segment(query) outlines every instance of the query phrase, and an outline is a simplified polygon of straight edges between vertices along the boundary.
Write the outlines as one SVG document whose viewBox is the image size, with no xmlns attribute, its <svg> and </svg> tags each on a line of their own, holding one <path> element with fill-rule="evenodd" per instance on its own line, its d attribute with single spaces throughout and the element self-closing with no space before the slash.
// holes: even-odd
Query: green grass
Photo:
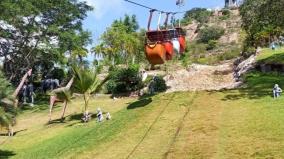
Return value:
<svg viewBox="0 0 284 159">
<path fill-rule="evenodd" d="M 246 76 L 247 87 L 235 90 L 200 92 L 180 92 L 168 94 L 161 94 L 140 99 L 132 98 L 125 98 L 114 100 L 104 97 L 97 97 L 92 100 L 90 109 L 93 113 L 99 105 L 105 111 L 110 111 L 114 119 L 98 123 L 94 120 L 86 124 L 80 123 L 79 119 L 83 101 L 77 98 L 67 109 L 67 117 L 64 123 L 54 123 L 50 125 L 46 125 L 48 110 L 43 108 L 27 110 L 20 115 L 16 129 L 18 132 L 15 137 L 11 138 L 0 136 L 0 143 L 5 140 L 7 141 L 0 146 L 0 158 L 36 159 L 41 158 L 103 158 L 133 158 L 137 159 L 154 158 L 214 158 L 218 159 L 223 158 L 237 159 L 242 158 L 284 158 L 284 97 L 274 100 L 271 96 L 271 89 L 275 83 L 284 86 L 284 77 L 271 74 L 262 74 L 255 72 Z M 54 112 L 53 119 L 60 117 L 61 107 L 57 106 Z"/>
<path fill-rule="evenodd" d="M 284 64 L 284 48 L 282 47 L 283 48 L 279 48 L 275 50 L 273 50 L 269 48 L 263 49 L 261 53 L 257 58 L 257 60 L 259 63 L 270 64 Z"/>
</svg>

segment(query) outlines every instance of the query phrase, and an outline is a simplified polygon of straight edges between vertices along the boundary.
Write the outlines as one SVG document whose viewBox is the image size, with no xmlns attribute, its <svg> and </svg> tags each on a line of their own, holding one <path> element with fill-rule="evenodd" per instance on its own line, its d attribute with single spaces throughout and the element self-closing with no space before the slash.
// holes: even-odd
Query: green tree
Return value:
<svg viewBox="0 0 284 159">
<path fill-rule="evenodd" d="M 82 29 L 82 21 L 87 15 L 88 11 L 92 10 L 92 7 L 88 6 L 85 2 L 74 0 L 22 0 L 18 1 L 4 0 L 0 0 L 0 7 L 1 12 L 0 17 L 1 21 L 0 30 L 0 38 L 3 39 L 0 43 L 0 57 L 4 57 L 4 69 L 5 75 L 9 77 L 14 82 L 16 82 L 26 69 L 32 67 L 35 69 L 51 69 L 54 65 L 54 63 L 63 63 L 65 58 L 65 53 L 78 48 L 78 45 L 82 45 L 82 43 L 78 43 L 78 39 L 80 40 L 89 33 Z"/>
<path fill-rule="evenodd" d="M 132 64 L 133 63 L 135 62 L 135 56 L 141 52 L 140 38 L 140 34 L 135 31 L 138 29 L 138 26 L 136 18 L 134 15 L 132 16 L 125 15 L 125 18 L 122 20 L 115 20 L 110 27 L 109 26 L 105 32 L 104 32 L 100 38 L 100 44 L 99 44 L 91 50 L 96 54 L 100 54 L 103 55 L 104 59 L 110 61 L 112 65 L 123 63 L 124 64 L 128 64 L 131 59 Z"/>
<path fill-rule="evenodd" d="M 185 19 L 189 20 L 187 21 L 193 20 L 193 19 L 202 24 L 205 23 L 207 23 L 208 22 L 210 17 L 212 13 L 213 12 L 209 11 L 205 8 L 194 8 L 190 10 L 185 13 L 184 18 Z"/>
<path fill-rule="evenodd" d="M 271 42 L 273 40 L 277 39 L 280 34 L 283 34 L 284 26 L 284 9 L 283 11 L 284 4 L 284 0 L 246 0 L 243 4 L 240 9 L 240 13 L 242 17 L 242 22 L 243 20 L 242 26 L 246 32 L 247 34 L 246 45 L 249 46 L 264 45 Z"/>
<path fill-rule="evenodd" d="M 207 43 L 212 40 L 217 40 L 223 35 L 224 35 L 225 30 L 224 29 L 217 26 L 212 26 L 210 27 L 206 27 L 200 30 L 200 34 L 199 37 L 201 42 L 206 43 Z"/>
</svg>

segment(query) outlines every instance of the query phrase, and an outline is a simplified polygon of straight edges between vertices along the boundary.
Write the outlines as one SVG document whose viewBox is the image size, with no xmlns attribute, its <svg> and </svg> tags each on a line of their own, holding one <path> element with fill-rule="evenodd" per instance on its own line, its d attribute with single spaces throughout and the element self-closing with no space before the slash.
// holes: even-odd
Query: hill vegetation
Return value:
<svg viewBox="0 0 284 159">
<path fill-rule="evenodd" d="M 188 21 L 190 24 L 185 28 L 195 28 L 188 33 L 190 35 L 194 33 L 196 38 L 189 39 L 188 48 L 188 54 L 187 59 L 195 63 L 208 64 L 216 64 L 220 62 L 225 60 L 229 60 L 235 58 L 239 56 L 242 49 L 243 35 L 240 23 L 241 23 L 240 15 L 237 10 L 227 10 L 227 9 L 211 11 L 206 9 L 200 8 L 194 8 L 185 14 L 183 21 Z"/>
</svg>

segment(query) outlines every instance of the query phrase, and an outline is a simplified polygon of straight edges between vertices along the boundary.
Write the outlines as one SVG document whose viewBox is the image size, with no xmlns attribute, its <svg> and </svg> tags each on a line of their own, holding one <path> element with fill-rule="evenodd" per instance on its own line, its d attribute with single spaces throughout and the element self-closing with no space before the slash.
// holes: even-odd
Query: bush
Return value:
<svg viewBox="0 0 284 159">
<path fill-rule="evenodd" d="M 233 48 L 229 50 L 224 53 L 225 54 L 218 55 L 218 59 L 219 61 L 228 60 L 241 56 L 240 55 L 241 50 L 238 48 Z"/>
<path fill-rule="evenodd" d="M 159 92 L 163 92 L 167 90 L 167 87 L 166 82 L 163 78 L 162 76 L 156 76 L 154 77 L 153 77 L 149 80 L 147 85 L 148 85 L 150 93 Z"/>
<path fill-rule="evenodd" d="M 208 50 L 212 50 L 217 47 L 218 42 L 215 40 L 211 40 L 208 42 L 208 46 L 205 48 Z"/>
<path fill-rule="evenodd" d="M 110 80 L 107 82 L 106 87 L 108 93 L 127 93 L 139 90 L 139 89 L 143 88 L 142 78 L 141 77 L 139 73 L 139 66 L 135 65 L 133 65 L 128 68 L 123 68 L 113 69 L 110 73 Z"/>
<path fill-rule="evenodd" d="M 224 9 L 221 11 L 223 16 L 230 16 L 231 13 L 230 10 L 226 9 Z"/>
<path fill-rule="evenodd" d="M 55 68 L 51 71 L 50 75 L 51 77 L 57 79 L 61 82 L 62 80 L 66 78 L 66 74 L 63 69 L 59 68 Z"/>
<path fill-rule="evenodd" d="M 256 48 L 254 47 L 244 47 L 242 55 L 243 57 L 247 58 L 254 54 L 255 54 L 256 50 Z"/>
<path fill-rule="evenodd" d="M 217 26 L 213 26 L 209 27 L 206 27 L 200 30 L 200 42 L 207 43 L 211 40 L 218 40 L 223 34 L 224 36 L 225 31 L 224 29 Z"/>
<path fill-rule="evenodd" d="M 163 77 L 159 76 L 156 76 L 154 79 L 154 86 L 153 84 L 154 88 L 154 91 L 157 92 L 163 92 L 167 90 L 167 86 L 165 80 L 164 81 Z"/>
<path fill-rule="evenodd" d="M 207 45 L 202 43 L 193 43 L 187 46 L 189 47 L 188 49 L 190 54 L 194 56 L 197 55 L 205 54 L 206 53 L 206 49 Z"/>
</svg>

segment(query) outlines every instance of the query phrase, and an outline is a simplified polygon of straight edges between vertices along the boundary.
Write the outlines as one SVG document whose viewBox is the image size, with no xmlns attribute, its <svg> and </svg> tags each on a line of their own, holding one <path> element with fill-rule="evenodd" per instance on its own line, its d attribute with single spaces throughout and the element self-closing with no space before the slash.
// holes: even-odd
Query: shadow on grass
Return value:
<svg viewBox="0 0 284 159">
<path fill-rule="evenodd" d="M 78 113 L 80 114 L 75 114 L 71 115 L 68 117 L 68 121 L 76 121 L 72 123 L 67 125 L 67 127 L 70 127 L 78 125 L 85 123 L 82 121 L 83 113 Z M 97 114 L 90 113 L 89 115 L 91 115 L 91 119 L 87 122 L 91 122 L 91 121 L 96 119 Z M 104 112 L 103 114 L 105 114 Z"/>
<path fill-rule="evenodd" d="M 127 108 L 128 109 L 134 109 L 138 108 L 143 107 L 151 103 L 152 102 L 152 98 L 143 98 L 139 100 L 130 104 Z"/>
<path fill-rule="evenodd" d="M 73 120 L 77 121 L 81 121 L 83 114 L 81 113 L 77 114 L 73 114 L 68 117 L 69 122 L 70 121 L 75 121 Z"/>
<path fill-rule="evenodd" d="M 246 88 L 242 88 L 234 91 L 221 91 L 225 94 L 226 94 L 224 98 L 222 100 L 226 101 L 229 100 L 238 100 L 246 98 L 247 99 L 259 99 L 267 96 L 271 96 L 272 92 L 271 94 L 268 90 L 263 89 L 265 90 L 254 89 Z"/>
<path fill-rule="evenodd" d="M 48 122 L 46 125 L 59 124 L 65 123 L 64 119 L 65 121 L 65 118 L 61 119 L 60 117 L 59 119 L 55 119 Z"/>
<path fill-rule="evenodd" d="M 284 86 L 284 77 L 281 75 L 277 73 L 269 73 L 251 72 L 253 73 L 249 73 L 245 78 L 244 76 L 246 87 L 235 90 L 229 90 L 222 91 L 225 95 L 225 97 L 221 100 L 237 100 L 245 98 L 250 99 L 258 99 L 270 96 L 272 97 L 272 91 L 274 84 L 279 84 L 279 86 L 283 88 Z"/>
<path fill-rule="evenodd" d="M 40 94 L 38 95 L 37 95 L 35 99 L 35 103 L 33 107 L 29 106 L 29 104 L 22 105 L 21 107 L 21 111 L 28 111 L 37 112 L 47 110 L 49 109 L 49 97 L 51 96 L 47 95 Z M 55 105 L 54 108 L 55 108 L 59 106 Z"/>
<path fill-rule="evenodd" d="M 11 157 L 16 155 L 17 154 L 12 151 L 4 150 L 0 150 L 0 158 L 3 159 L 7 159 Z"/>
</svg>

